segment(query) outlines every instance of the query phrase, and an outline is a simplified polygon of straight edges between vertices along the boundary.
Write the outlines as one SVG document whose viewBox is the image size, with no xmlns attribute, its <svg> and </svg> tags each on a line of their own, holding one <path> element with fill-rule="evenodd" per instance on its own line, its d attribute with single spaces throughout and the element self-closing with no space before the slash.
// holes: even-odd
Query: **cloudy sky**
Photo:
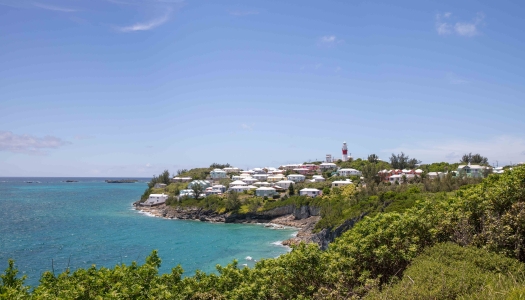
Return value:
<svg viewBox="0 0 525 300">
<path fill-rule="evenodd" d="M 226 162 L 244 168 L 322 159 L 329 153 L 339 158 L 342 141 L 347 141 L 353 158 L 375 153 L 384 159 L 401 151 L 424 162 L 443 161 L 455 162 L 465 152 L 480 153 L 499 165 L 525 161 L 525 6 L 519 1 L 308 1 L 74 0 L 0 0 L 0 176 L 150 176 L 159 172 Z"/>
</svg>

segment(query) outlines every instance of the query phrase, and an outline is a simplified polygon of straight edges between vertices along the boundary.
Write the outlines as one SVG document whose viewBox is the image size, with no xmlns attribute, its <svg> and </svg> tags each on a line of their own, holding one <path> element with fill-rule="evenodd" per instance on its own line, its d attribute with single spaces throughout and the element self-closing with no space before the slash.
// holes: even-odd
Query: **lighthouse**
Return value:
<svg viewBox="0 0 525 300">
<path fill-rule="evenodd" d="M 342 161 L 347 161 L 348 159 L 348 151 L 346 142 L 343 142 L 342 151 Z"/>
</svg>

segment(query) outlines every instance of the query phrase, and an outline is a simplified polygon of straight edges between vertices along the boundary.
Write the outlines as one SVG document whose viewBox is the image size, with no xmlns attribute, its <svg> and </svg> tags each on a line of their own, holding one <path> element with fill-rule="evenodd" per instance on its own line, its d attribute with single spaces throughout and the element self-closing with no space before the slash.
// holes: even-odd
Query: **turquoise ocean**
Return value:
<svg viewBox="0 0 525 300">
<path fill-rule="evenodd" d="M 142 179 L 137 183 L 110 184 L 103 181 L 107 178 L 0 178 L 0 267 L 2 272 L 7 266 L 8 258 L 14 259 L 21 275 L 27 275 L 26 284 L 36 286 L 42 272 L 53 269 L 57 275 L 68 267 L 72 270 L 94 266 L 112 267 L 118 264 L 136 261 L 141 265 L 152 250 L 157 249 L 162 260 L 161 273 L 169 273 L 174 266 L 180 264 L 188 277 L 198 270 L 214 273 L 216 264 L 226 265 L 236 258 L 241 265 L 254 266 L 254 260 L 276 257 L 290 250 L 278 243 L 289 238 L 296 232 L 292 229 L 269 229 L 261 225 L 208 223 L 196 221 L 170 220 L 148 216 L 133 209 L 131 204 L 140 198 L 146 187 L 147 179 Z M 74 183 L 65 183 L 67 179 L 79 181 Z"/>
</svg>

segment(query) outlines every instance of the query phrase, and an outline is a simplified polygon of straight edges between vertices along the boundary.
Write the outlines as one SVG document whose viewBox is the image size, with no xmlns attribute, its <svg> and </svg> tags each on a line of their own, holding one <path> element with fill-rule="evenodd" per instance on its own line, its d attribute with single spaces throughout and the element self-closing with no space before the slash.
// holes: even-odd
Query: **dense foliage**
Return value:
<svg viewBox="0 0 525 300">
<path fill-rule="evenodd" d="M 218 275 L 199 272 L 193 276 L 182 278 L 182 269 L 176 266 L 170 274 L 157 275 L 160 260 L 154 251 L 144 265 L 119 265 L 112 269 L 93 267 L 55 275 L 49 272 L 43 274 L 39 285 L 31 293 L 16 276 L 16 271 L 11 264 L 2 277 L 1 296 L 5 299 L 94 299 L 98 297 L 114 299 L 346 299 L 354 297 L 427 299 L 474 298 L 505 298 L 518 299 L 524 295 L 525 227 L 525 167 L 519 167 L 500 175 L 492 175 L 478 184 L 465 186 L 454 192 L 440 192 L 431 197 L 423 196 L 422 191 L 408 185 L 405 191 L 389 191 L 382 195 L 395 198 L 400 194 L 417 195 L 412 206 L 392 212 L 380 211 L 365 218 L 331 244 L 328 250 L 322 251 L 315 245 L 300 245 L 291 252 L 278 258 L 260 261 L 252 269 L 239 267 L 236 261 L 224 267 L 217 266 Z M 342 198 L 356 196 L 360 192 L 349 189 L 336 191 L 332 194 Z M 302 201 L 291 197 L 287 201 Z"/>
<path fill-rule="evenodd" d="M 421 161 L 414 158 L 410 158 L 407 154 L 406 156 L 402 151 L 401 154 L 397 154 L 397 155 L 392 153 L 392 155 L 390 158 L 390 162 L 391 166 L 395 169 L 413 169 L 417 167 L 421 162 Z"/>
</svg>

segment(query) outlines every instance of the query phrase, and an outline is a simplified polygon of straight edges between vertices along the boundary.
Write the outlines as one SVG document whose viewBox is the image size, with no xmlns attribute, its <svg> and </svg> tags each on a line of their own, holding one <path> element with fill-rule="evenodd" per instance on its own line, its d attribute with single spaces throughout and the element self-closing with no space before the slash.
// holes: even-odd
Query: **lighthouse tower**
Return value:
<svg viewBox="0 0 525 300">
<path fill-rule="evenodd" d="M 348 161 L 348 151 L 346 142 L 343 142 L 342 151 L 342 161 Z"/>
</svg>

